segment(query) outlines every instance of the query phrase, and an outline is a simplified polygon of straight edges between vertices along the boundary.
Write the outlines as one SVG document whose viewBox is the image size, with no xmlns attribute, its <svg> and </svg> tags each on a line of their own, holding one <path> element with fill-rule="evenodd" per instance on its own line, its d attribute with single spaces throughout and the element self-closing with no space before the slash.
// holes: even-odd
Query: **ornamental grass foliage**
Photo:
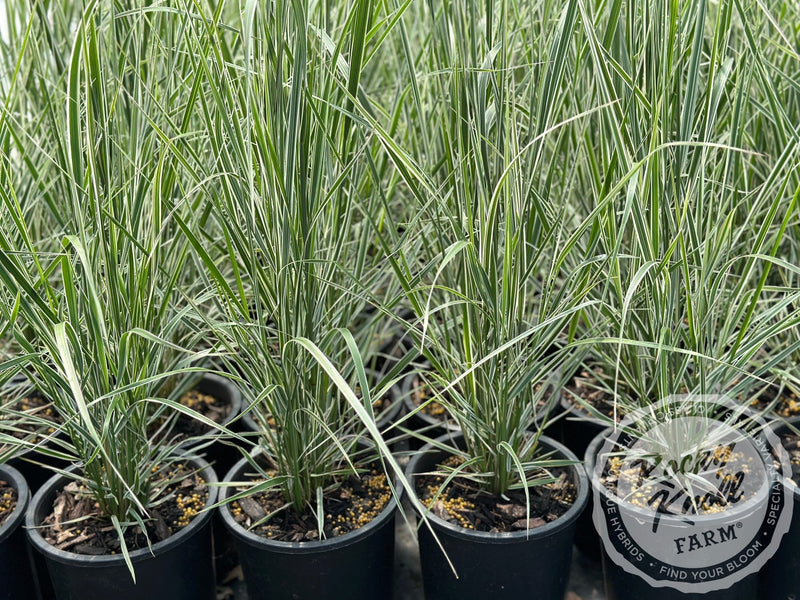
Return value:
<svg viewBox="0 0 800 600">
<path fill-rule="evenodd" d="M 180 164 L 168 141 L 189 128 L 189 106 L 175 99 L 187 94 L 177 40 L 179 23 L 169 13 L 122 10 L 115 5 L 92 2 L 82 7 L 16 3 L 8 13 L 14 44 L 3 44 L 3 63 L 16 66 L 4 74 L 0 140 L 3 148 L 0 245 L 3 332 L 14 341 L 16 357 L 3 366 L 21 371 L 54 406 L 63 423 L 60 436 L 47 452 L 81 464 L 78 477 L 122 537 L 128 527 L 143 526 L 150 507 L 164 500 L 151 482 L 178 459 L 174 443 L 151 444 L 148 436 L 159 405 L 187 411 L 162 393 L 166 381 L 190 375 L 198 356 L 193 352 L 200 338 L 185 307 L 185 298 L 204 293 L 194 288 L 187 268 L 188 245 L 172 216 L 189 209 L 192 200 L 181 192 L 190 164 Z"/>
<path fill-rule="evenodd" d="M 378 431 L 374 404 L 422 354 L 441 401 L 465 433 L 461 475 L 498 494 L 546 480 L 549 464 L 537 445 L 554 387 L 590 355 L 621 413 L 680 392 L 747 394 L 774 379 L 797 382 L 800 218 L 797 126 L 800 121 L 800 8 L 794 3 L 606 2 L 359 0 L 207 2 L 203 0 L 48 2 L 6 1 L 0 36 L 0 378 L 22 373 L 58 408 L 66 435 L 50 451 L 83 462 L 83 476 L 120 531 L 145 519 L 152 498 L 148 474 L 175 449 L 150 443 L 147 427 L 160 412 L 180 410 L 175 393 L 217 357 L 237 381 L 262 428 L 255 441 L 279 473 L 271 481 L 294 509 L 319 511 L 322 493 L 338 476 L 359 470 L 358 438 L 372 439 L 389 468 L 400 471 L 384 440 L 404 427 Z M 388 330 L 408 335 L 415 349 L 376 377 L 368 375 Z"/>
<path fill-rule="evenodd" d="M 373 397 L 386 396 L 402 365 L 376 381 L 367 379 L 367 368 L 387 325 L 381 299 L 395 286 L 375 241 L 374 220 L 387 210 L 386 200 L 377 192 L 380 147 L 366 142 L 364 130 L 350 116 L 350 94 L 357 94 L 361 84 L 361 65 L 369 59 L 368 29 L 391 25 L 378 22 L 365 2 L 355 8 L 280 2 L 263 6 L 249 2 L 241 14 L 203 13 L 189 28 L 199 100 L 202 153 L 210 157 L 194 182 L 209 203 L 212 226 L 199 234 L 183 223 L 183 235 L 190 238 L 205 287 L 214 290 L 216 319 L 206 322 L 217 338 L 230 371 L 240 374 L 244 396 L 259 428 L 257 443 L 275 474 L 251 491 L 279 486 L 288 505 L 299 513 L 309 508 L 321 518 L 323 493 L 339 476 L 357 472 L 366 459 L 359 457 L 358 442 L 374 424 Z M 220 255 L 229 266 L 226 272 L 218 267 Z"/>
</svg>

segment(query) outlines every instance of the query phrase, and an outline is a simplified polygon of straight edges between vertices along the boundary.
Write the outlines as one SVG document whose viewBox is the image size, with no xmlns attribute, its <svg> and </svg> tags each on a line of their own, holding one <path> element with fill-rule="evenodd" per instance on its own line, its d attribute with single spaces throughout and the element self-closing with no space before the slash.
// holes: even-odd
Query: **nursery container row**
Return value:
<svg viewBox="0 0 800 600">
<path fill-rule="evenodd" d="M 798 432 L 777 429 L 800 412 L 800 54 L 798 1 L 524 0 L 164 0 L 2 1 L 0 25 L 0 463 L 22 471 L 28 488 L 8 469 L 0 485 L 0 596 L 90 600 L 114 598 L 213 598 L 214 572 L 241 567 L 252 598 L 388 597 L 398 502 L 414 511 L 427 600 L 522 597 L 562 599 L 573 545 L 604 563 L 609 595 L 622 598 L 738 597 L 783 600 L 799 595 L 794 506 Z"/>
<path fill-rule="evenodd" d="M 215 595 L 212 537 L 223 544 L 234 540 L 250 599 L 391 598 L 396 504 L 409 489 L 423 497 L 424 486 L 414 485 L 418 479 L 435 476 L 453 455 L 446 448 L 463 449 L 463 434 L 452 428 L 434 442 L 411 452 L 404 476 L 410 487 L 394 481 L 393 495 L 359 527 L 328 539 L 281 541 L 242 523 L 236 488 L 223 483 L 241 482 L 254 463 L 243 457 L 231 466 L 231 447 L 216 440 L 206 448 L 210 458 L 228 470 L 221 488 L 214 470 L 205 460 L 187 455 L 186 462 L 201 478 L 206 494 L 185 525 L 165 539 L 123 555 L 119 552 L 81 554 L 72 547 L 64 549 L 46 535 L 45 516 L 59 510 L 57 494 L 68 485 L 76 464 L 32 491 L 20 471 L 9 465 L 0 466 L 0 479 L 15 489 L 16 506 L 0 529 L 0 589 L 7 600 L 100 598 L 213 599 Z M 776 535 L 774 547 L 748 576 L 735 577 L 702 592 L 678 591 L 674 583 L 649 581 L 609 555 L 616 532 L 607 530 L 602 541 L 592 520 L 592 505 L 597 501 L 648 525 L 660 511 L 616 497 L 601 479 L 609 473 L 594 469 L 600 453 L 616 431 L 606 422 L 581 414 L 573 402 L 563 401 L 547 431 L 564 442 L 542 435 L 539 441 L 572 489 L 563 513 L 545 523 L 541 509 L 494 503 L 492 510 L 512 511 L 517 521 L 529 521 L 516 531 L 479 531 L 472 522 L 451 516 L 482 513 L 463 501 L 454 512 L 443 508 L 450 500 L 429 502 L 417 530 L 425 594 L 430 599 L 536 598 L 558 600 L 564 597 L 574 541 L 586 556 L 604 562 L 606 591 L 613 598 L 708 598 L 776 600 L 793 597 L 800 588 L 796 566 L 800 533 L 800 493 L 788 474 L 766 469 L 772 479 L 754 487 L 756 491 L 716 510 L 692 513 L 693 532 L 730 531 L 744 519 L 757 520 L 769 512 L 774 518 L 779 486 L 794 509 L 785 529 Z M 798 451 L 800 417 L 776 420 L 758 434 L 763 441 L 767 434 L 781 441 L 776 448 Z M 197 387 L 229 399 L 238 413 L 241 405 L 237 388 L 222 377 L 207 375 Z M 671 523 L 680 525 L 687 519 L 663 510 L 661 544 L 672 544 L 676 534 L 668 532 Z M 413 386 L 414 373 L 395 389 L 394 403 L 398 405 Z M 17 464 L 37 476 L 38 466 L 19 460 Z M 728 457 L 711 461 L 711 471 L 723 468 Z M 692 544 L 702 544 L 703 537 L 680 544 L 678 554 Z M 575 427 L 594 430 L 588 437 L 575 434 Z M 780 449 L 762 459 L 778 463 Z M 402 421 L 401 413 L 391 410 L 395 421 Z M 747 411 L 737 416 L 739 423 L 751 413 Z M 759 536 L 769 529 L 765 518 Z M 576 453 L 585 451 L 585 459 L 579 462 Z M 430 434 L 430 422 L 420 430 Z M 547 484 L 550 493 L 559 491 Z"/>
</svg>

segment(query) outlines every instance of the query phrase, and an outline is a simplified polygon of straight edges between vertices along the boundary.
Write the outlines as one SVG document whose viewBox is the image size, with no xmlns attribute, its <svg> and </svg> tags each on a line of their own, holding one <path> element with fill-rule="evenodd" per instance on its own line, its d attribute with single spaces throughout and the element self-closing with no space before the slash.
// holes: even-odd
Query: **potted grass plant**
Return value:
<svg viewBox="0 0 800 600">
<path fill-rule="evenodd" d="M 362 1 L 351 15 L 343 4 L 326 12 L 321 6 L 279 2 L 202 17 L 190 25 L 197 71 L 205 88 L 202 129 L 208 156 L 215 157 L 197 177 L 209 203 L 211 223 L 199 234 L 186 225 L 183 232 L 192 242 L 207 288 L 216 290 L 215 318 L 208 319 L 228 371 L 239 376 L 246 410 L 255 426 L 255 450 L 236 464 L 223 479 L 221 517 L 236 542 L 250 598 L 373 598 L 391 595 L 394 545 L 395 482 L 382 461 L 395 462 L 376 426 L 381 410 L 375 401 L 387 393 L 406 364 L 402 358 L 372 379 L 368 367 L 385 342 L 381 333 L 388 310 L 379 308 L 377 299 L 392 283 L 375 250 L 371 220 L 384 208 L 373 188 L 374 149 L 348 114 L 348 90 L 359 94 L 368 33 L 377 7 Z M 217 267 L 220 253 L 232 267 L 225 272 Z M 236 48 L 227 55 L 216 48 Z"/>
<path fill-rule="evenodd" d="M 185 302 L 192 288 L 181 280 L 189 246 L 170 216 L 182 208 L 175 200 L 183 168 L 157 146 L 169 126 L 181 122 L 183 106 L 170 105 L 168 89 L 180 90 L 185 81 L 181 77 L 164 78 L 157 68 L 162 52 L 171 50 L 178 19 L 167 13 L 149 17 L 91 3 L 67 20 L 76 26 L 64 76 L 47 79 L 50 63 L 64 58 L 42 50 L 54 41 L 47 11 L 31 14 L 28 44 L 19 49 L 19 83 L 7 100 L 2 126 L 13 144 L 0 187 L 0 246 L 2 313 L 19 348 L 17 359 L 38 391 L 51 401 L 61 420 L 58 451 L 75 463 L 49 480 L 35 495 L 25 516 L 29 541 L 45 559 L 56 598 L 93 597 L 214 598 L 209 507 L 216 499 L 216 474 L 202 458 L 178 453 L 177 443 L 150 441 L 155 406 L 165 406 L 214 424 L 163 393 L 165 382 L 198 373 L 196 346 L 203 334 L 190 332 L 188 313 L 200 300 Z M 34 70 L 51 103 L 66 108 L 47 113 L 48 127 L 31 122 L 24 106 L 33 91 L 25 85 Z M 39 189 L 61 188 L 64 197 L 56 217 L 37 202 Z M 45 158 L 37 168 L 30 161 L 44 151 Z M 36 69 L 36 60 L 46 61 L 46 68 Z M 142 44 L 147 38 L 164 44 Z"/>
<path fill-rule="evenodd" d="M 606 166 L 610 187 L 595 181 L 598 192 L 625 193 L 622 209 L 607 213 L 598 232 L 599 250 L 612 257 L 595 315 L 589 316 L 599 328 L 607 327 L 604 338 L 590 345 L 591 361 L 600 376 L 589 382 L 606 400 L 610 411 L 599 410 L 590 396 L 572 398 L 585 417 L 613 425 L 627 415 L 651 413 L 671 396 L 688 395 L 680 410 L 692 420 L 708 411 L 704 396 L 726 394 L 735 408 L 720 409 L 725 416 L 733 409 L 736 427 L 744 436 L 756 419 L 749 409 L 749 392 L 770 382 L 770 367 L 785 359 L 788 349 L 776 342 L 797 329 L 795 268 L 780 255 L 796 214 L 796 144 L 765 146 L 757 131 L 762 124 L 778 135 L 787 122 L 782 115 L 768 115 L 754 98 L 776 93 L 769 85 L 739 76 L 750 68 L 761 68 L 769 59 L 749 43 L 735 65 L 719 53 L 721 41 L 731 39 L 738 27 L 750 31 L 765 15 L 731 6 L 712 16 L 701 3 L 690 3 L 680 16 L 671 8 L 659 18 L 674 24 L 675 37 L 666 41 L 634 36 L 614 42 L 612 32 L 621 26 L 632 33 L 664 8 L 646 4 L 626 15 L 622 23 L 606 12 L 594 16 L 606 31 L 590 32 L 591 64 L 601 98 L 624 97 L 620 105 L 599 115 L 601 130 L 611 133 L 620 161 Z M 605 554 L 609 589 L 619 598 L 672 598 L 681 583 L 669 578 L 688 574 L 676 543 L 663 545 L 677 554 L 674 571 L 644 577 Z M 758 584 L 751 564 L 748 578 L 683 590 L 687 597 L 754 598 Z M 597 472 L 595 498 L 608 499 L 610 458 L 594 461 L 606 432 L 586 451 L 587 470 Z M 620 86 L 606 57 L 613 57 L 614 64 L 629 64 L 634 55 L 641 57 L 640 67 L 655 74 L 631 88 Z M 743 505 L 727 501 L 713 509 L 689 505 L 692 520 L 700 531 L 725 512 L 732 523 Z M 682 45 L 687 60 L 667 70 L 656 60 L 662 48 Z M 630 439 L 647 440 L 653 422 L 643 417 L 631 423 Z M 638 513 L 634 501 L 618 500 L 620 509 L 642 519 L 661 512 L 650 506 Z M 735 101 L 721 102 L 720 90 L 735 79 Z M 769 473 L 770 457 L 753 457 Z M 754 149 L 767 158 L 755 165 L 750 154 Z M 753 503 L 765 506 L 765 496 L 753 493 Z M 613 140 L 598 138 L 592 146 L 602 148 Z M 653 463 L 668 450 L 653 450 Z M 759 180 L 758 188 L 750 188 L 751 176 Z M 677 469 L 673 474 L 680 481 L 686 474 Z M 708 58 L 709 70 L 699 66 Z M 658 114 L 646 106 L 659 106 Z"/>
<path fill-rule="evenodd" d="M 591 304 L 586 295 L 596 283 L 578 251 L 590 220 L 566 230 L 570 174 L 563 166 L 566 131 L 583 116 L 567 103 L 560 106 L 555 100 L 568 87 L 564 74 L 571 60 L 564 49 L 576 21 L 575 3 L 542 17 L 542 22 L 559 22 L 557 27 L 542 30 L 506 4 L 442 3 L 424 14 L 431 36 L 429 110 L 423 120 L 429 145 L 417 155 L 374 124 L 401 172 L 420 213 L 408 238 L 410 246 L 387 256 L 419 326 L 409 327 L 418 351 L 429 361 L 428 395 L 445 409 L 460 431 L 443 436 L 413 455 L 407 470 L 415 494 L 426 504 L 424 516 L 433 528 L 418 533 L 425 594 L 430 598 L 562 598 L 566 588 L 575 522 L 588 497 L 588 480 L 576 457 L 557 442 L 542 435 L 553 389 L 548 384 L 573 348 L 557 343 L 569 336 L 570 326 Z M 547 42 L 528 55 L 513 42 L 543 36 Z M 529 77 L 514 75 L 522 62 L 535 70 Z"/>
<path fill-rule="evenodd" d="M 744 382 L 752 388 L 762 388 L 765 373 L 754 368 L 751 350 L 767 343 L 774 332 L 796 330 L 798 315 L 786 315 L 785 308 L 796 293 L 775 296 L 760 293 L 758 284 L 740 273 L 734 276 L 709 269 L 717 277 L 737 282 L 729 288 L 721 281 L 714 282 L 718 295 L 710 311 L 705 314 L 697 297 L 682 290 L 670 292 L 666 274 L 640 283 L 641 289 L 631 296 L 631 309 L 645 298 L 648 306 L 671 303 L 668 296 L 675 292 L 683 306 L 696 308 L 695 317 L 706 323 L 714 323 L 708 331 L 729 333 L 727 340 L 704 334 L 702 342 L 694 346 L 682 333 L 670 340 L 667 333 L 657 344 L 650 342 L 636 326 L 622 325 L 620 338 L 608 338 L 608 356 L 601 350 L 595 354 L 596 365 L 610 375 L 606 387 L 617 417 L 602 415 L 606 422 L 622 429 L 601 432 L 588 446 L 585 457 L 586 468 L 594 477 L 595 492 L 593 509 L 595 524 L 606 515 L 598 506 L 618 501 L 621 514 L 637 514 L 640 521 L 656 515 L 666 523 L 686 518 L 679 510 L 687 509 L 698 532 L 712 530 L 715 523 L 752 522 L 767 503 L 766 489 L 779 481 L 770 479 L 770 455 L 752 455 L 756 465 L 751 472 L 763 474 L 762 488 L 740 498 L 721 498 L 721 504 L 695 507 L 679 506 L 657 510 L 623 494 L 617 494 L 622 476 L 615 461 L 626 461 L 643 447 L 648 449 L 647 464 L 658 464 L 661 458 L 682 451 L 681 458 L 700 451 L 683 436 L 665 443 L 651 433 L 661 431 L 651 416 L 668 414 L 676 404 L 668 399 L 681 398 L 678 422 L 709 418 L 708 435 L 696 444 L 714 443 L 718 430 L 717 421 L 730 420 L 740 437 L 734 440 L 742 448 L 752 447 L 750 440 L 761 435 L 764 423 L 752 409 L 746 393 L 738 395 L 731 393 L 733 381 L 740 388 Z M 643 595 L 669 599 L 676 593 L 673 585 L 665 584 L 668 574 L 660 581 L 644 578 L 624 567 L 625 559 L 609 560 L 609 542 L 614 539 L 608 530 L 601 529 L 601 539 L 594 534 L 591 520 L 585 519 L 580 524 L 576 544 L 593 556 L 602 546 L 608 578 L 607 584 L 617 598 L 637 598 Z M 755 598 L 758 584 L 757 575 L 752 574 L 719 587 L 696 591 L 690 597 Z M 701 496 L 711 492 L 708 480 L 684 480 L 685 474 L 678 470 L 665 475 L 657 472 L 653 480 L 663 477 L 671 483 L 676 479 Z M 687 313 L 670 314 L 667 319 L 678 318 L 675 323 L 661 322 L 658 331 L 682 331 Z M 620 445 L 615 454 L 608 454 L 607 440 L 620 435 L 623 430 L 634 451 Z M 747 306 L 758 301 L 762 316 L 733 323 L 729 321 L 747 313 Z M 745 351 L 730 353 L 737 336 L 743 333 Z M 669 539 L 659 547 L 678 553 L 680 549 L 669 546 Z M 720 394 L 727 401 L 718 403 L 706 401 Z M 701 476 L 717 479 L 712 470 L 700 472 Z M 655 490 L 645 485 L 633 495 Z M 634 393 L 636 389 L 648 390 L 644 397 Z M 764 535 L 776 535 L 770 529 L 765 526 Z M 779 494 L 770 497 L 777 507 Z M 668 374 L 657 382 L 656 373 Z M 679 269 L 679 260 L 671 265 Z M 673 539 L 683 535 L 674 532 Z M 588 410 L 596 411 L 590 403 Z"/>
</svg>

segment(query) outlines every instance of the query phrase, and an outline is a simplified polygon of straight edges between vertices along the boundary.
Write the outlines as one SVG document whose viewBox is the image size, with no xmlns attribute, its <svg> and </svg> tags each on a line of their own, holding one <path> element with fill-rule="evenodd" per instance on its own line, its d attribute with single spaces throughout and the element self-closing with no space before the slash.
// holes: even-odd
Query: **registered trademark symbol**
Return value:
<svg viewBox="0 0 800 600">
<path fill-rule="evenodd" d="M 743 526 L 742 522 L 737 522 L 736 524 L 736 528 L 741 529 Z"/>
</svg>

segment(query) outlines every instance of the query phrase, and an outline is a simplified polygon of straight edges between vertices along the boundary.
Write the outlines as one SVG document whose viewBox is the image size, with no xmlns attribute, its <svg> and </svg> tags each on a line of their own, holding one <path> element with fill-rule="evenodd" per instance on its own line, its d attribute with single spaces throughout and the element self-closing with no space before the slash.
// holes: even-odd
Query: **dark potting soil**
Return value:
<svg viewBox="0 0 800 600">
<path fill-rule="evenodd" d="M 51 402 L 36 392 L 31 392 L 20 398 L 13 400 L 9 408 L 15 412 L 24 413 L 37 421 L 30 420 L 15 424 L 14 430 L 9 433 L 20 440 L 29 436 L 26 434 L 52 434 L 57 426 L 63 421 Z M 39 438 L 33 438 L 32 442 L 38 442 Z"/>
<path fill-rule="evenodd" d="M 191 390 L 179 398 L 180 404 L 189 408 L 218 424 L 223 423 L 231 413 L 233 406 L 228 398 L 220 398 L 195 390 Z M 184 439 L 203 435 L 212 431 L 212 427 L 181 412 L 177 417 L 173 426 L 169 431 L 161 431 L 150 433 L 156 442 L 164 437 L 168 436 L 175 441 L 179 442 Z M 166 418 L 164 417 L 154 424 L 153 429 L 162 426 Z"/>
<path fill-rule="evenodd" d="M 782 417 L 787 418 L 800 415 L 800 400 L 794 391 L 785 388 L 779 397 L 779 388 L 775 385 L 766 387 L 751 403 L 751 407 L 758 411 L 766 410 L 773 402 L 772 412 Z"/>
<path fill-rule="evenodd" d="M 615 413 L 614 396 L 601 386 L 600 382 L 604 373 L 601 367 L 596 366 L 587 369 L 583 369 L 572 378 L 564 387 L 565 398 L 580 412 L 588 416 L 592 414 L 581 402 L 589 405 L 602 414 L 613 419 Z M 618 405 L 616 415 L 618 422 L 624 415 Z"/>
<path fill-rule="evenodd" d="M 0 480 L 0 528 L 4 525 L 6 521 L 13 512 L 17 504 L 17 493 L 15 488 L 7 482 L 3 480 Z"/>
<path fill-rule="evenodd" d="M 450 416 L 444 405 L 437 401 L 430 399 L 436 395 L 433 392 L 432 384 L 424 382 L 418 377 L 415 377 L 412 382 L 412 400 L 415 406 L 422 407 L 419 411 L 445 424 L 456 425 L 455 421 Z M 441 388 L 439 392 L 441 395 Z"/>
<path fill-rule="evenodd" d="M 373 401 L 372 405 L 374 414 L 376 419 L 380 419 L 392 406 L 392 399 L 389 395 L 385 395 L 377 400 Z"/>
<path fill-rule="evenodd" d="M 785 433 L 781 435 L 781 441 L 783 446 L 789 454 L 792 471 L 792 481 L 800 488 L 800 436 L 793 433 Z"/>
<path fill-rule="evenodd" d="M 628 490 L 626 502 L 646 510 L 683 514 L 709 515 L 723 512 L 756 496 L 764 479 L 743 476 L 741 480 L 729 474 L 740 470 L 744 473 L 752 472 L 745 454 L 728 446 L 719 446 L 703 458 L 703 462 L 698 469 L 699 474 L 715 474 L 714 478 L 708 481 L 708 487 L 695 486 L 696 493 L 690 493 L 693 488 L 683 488 L 673 478 L 669 502 L 662 497 L 664 487 L 660 483 L 663 475 L 644 475 L 643 470 L 645 466 L 642 460 L 634 460 L 626 464 L 624 450 L 618 446 L 613 449 L 618 456 L 612 456 L 606 464 L 600 478 L 601 484 L 615 497 L 621 481 L 625 484 L 624 489 Z M 682 495 L 673 492 L 683 490 Z"/>
<path fill-rule="evenodd" d="M 42 535 L 50 544 L 59 549 L 85 555 L 99 555 L 116 554 L 121 551 L 121 544 L 115 528 L 109 519 L 101 514 L 99 506 L 89 493 L 88 489 L 77 481 L 72 481 L 57 493 L 53 505 L 53 510 L 42 522 Z M 152 544 L 163 540 L 189 524 L 204 507 L 208 498 L 208 489 L 205 481 L 199 473 L 189 471 L 185 465 L 171 465 L 167 470 L 156 471 L 152 483 L 153 489 L 164 487 L 158 496 L 166 499 L 155 507 L 148 507 L 149 518 L 145 521 L 146 533 L 138 525 L 129 527 L 125 531 L 125 541 L 129 551 L 148 547 L 148 537 Z"/>
<path fill-rule="evenodd" d="M 379 421 L 385 416 L 392 407 L 395 400 L 391 393 L 385 393 L 379 398 L 372 401 L 372 407 L 375 418 Z M 360 384 L 356 383 L 353 387 L 354 392 L 360 399 L 363 398 Z M 369 385 L 374 385 L 376 381 L 371 381 Z"/>
<path fill-rule="evenodd" d="M 323 496 L 324 523 L 322 538 L 319 533 L 316 514 L 309 509 L 299 513 L 288 506 L 279 490 L 267 490 L 233 502 L 231 507 L 234 519 L 244 527 L 262 537 L 278 541 L 299 542 L 333 538 L 353 531 L 372 521 L 386 506 L 393 496 L 385 475 L 375 464 L 359 477 L 350 476 L 339 482 Z"/>
<path fill-rule="evenodd" d="M 220 424 L 230 415 L 232 408 L 231 402 L 226 398 L 220 398 L 195 390 L 191 390 L 180 398 L 180 403 L 185 406 L 203 415 L 215 423 Z M 212 427 L 181 413 L 175 424 L 174 432 L 189 437 L 201 435 L 209 432 Z"/>
<path fill-rule="evenodd" d="M 392 395 L 387 393 L 372 402 L 372 407 L 374 416 L 378 420 L 389 411 L 393 403 Z M 361 399 L 361 385 L 356 384 L 353 389 L 357 396 Z"/>
<path fill-rule="evenodd" d="M 563 468 L 549 469 L 551 475 L 550 482 L 529 487 L 530 505 L 528 510 L 523 490 L 509 490 L 501 498 L 483 491 L 473 482 L 463 479 L 454 479 L 441 491 L 446 476 L 438 475 L 423 475 L 415 477 L 415 487 L 421 501 L 436 516 L 450 523 L 469 529 L 488 532 L 511 532 L 537 528 L 555 520 L 567 512 L 576 499 L 577 490 L 569 469 Z M 460 459 L 449 456 L 440 466 L 451 470 L 459 465 Z"/>
</svg>

